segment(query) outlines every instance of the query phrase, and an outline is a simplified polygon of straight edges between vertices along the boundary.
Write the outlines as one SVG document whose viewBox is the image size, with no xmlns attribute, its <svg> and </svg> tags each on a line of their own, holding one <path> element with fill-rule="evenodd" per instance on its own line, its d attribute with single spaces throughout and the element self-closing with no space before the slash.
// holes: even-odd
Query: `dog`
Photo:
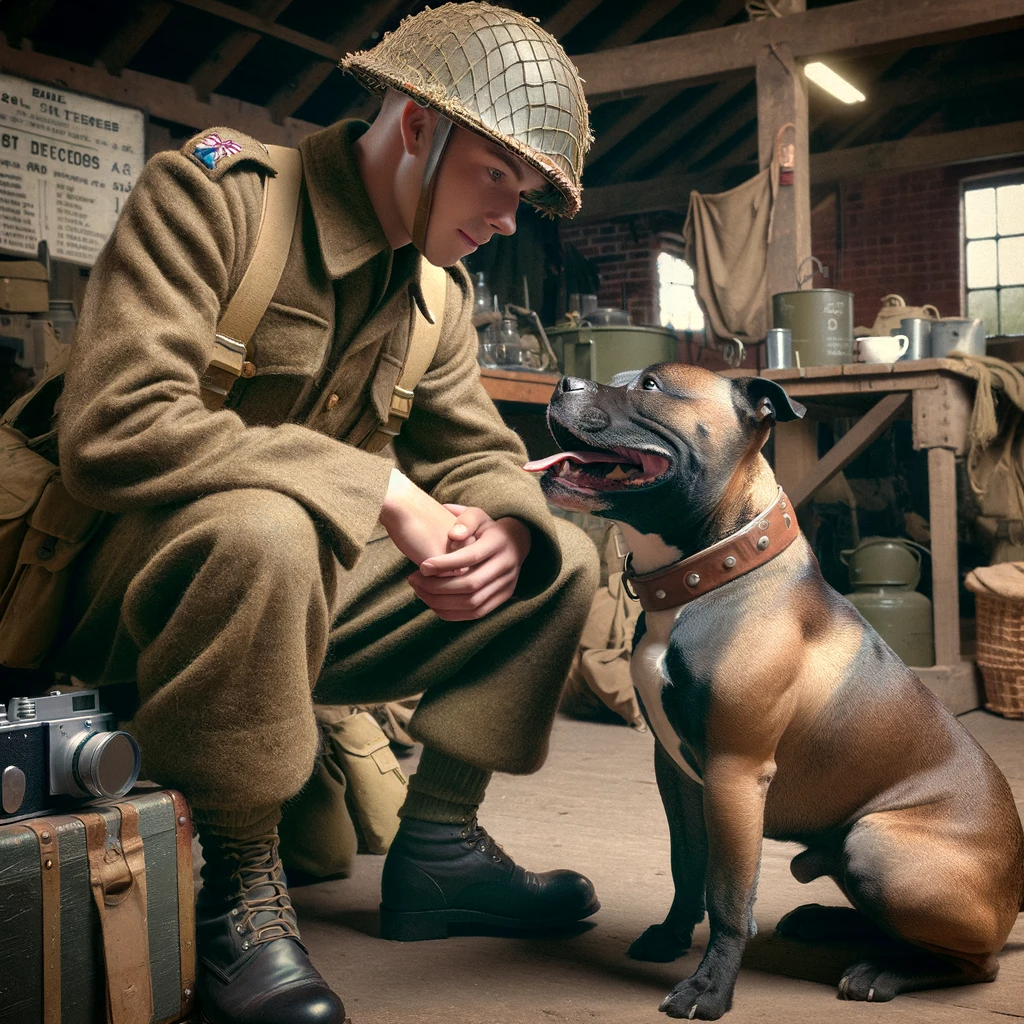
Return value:
<svg viewBox="0 0 1024 1024">
<path fill-rule="evenodd" d="M 548 426 L 562 453 L 529 464 L 551 504 L 612 519 L 620 525 L 632 554 L 624 579 L 643 600 L 630 671 L 654 735 L 656 777 L 670 827 L 674 899 L 663 923 L 650 926 L 628 950 L 638 960 L 669 962 L 689 949 L 694 928 L 708 913 L 711 937 L 700 965 L 660 1005 L 670 1017 L 715 1020 L 729 1010 L 745 943 L 756 932 L 753 916 L 763 836 L 804 845 L 790 866 L 801 883 L 826 875 L 834 880 L 852 907 L 800 906 L 780 920 L 777 933 L 800 940 L 878 937 L 879 955 L 847 967 L 839 983 L 839 998 L 885 1002 L 901 992 L 994 980 L 998 953 L 1024 904 L 1024 835 L 1008 783 L 990 758 L 850 604 L 827 583 L 761 450 L 774 423 L 804 415 L 778 384 L 759 377 L 729 379 L 691 365 L 659 364 L 604 384 L 562 377 L 548 406 Z"/>
</svg>

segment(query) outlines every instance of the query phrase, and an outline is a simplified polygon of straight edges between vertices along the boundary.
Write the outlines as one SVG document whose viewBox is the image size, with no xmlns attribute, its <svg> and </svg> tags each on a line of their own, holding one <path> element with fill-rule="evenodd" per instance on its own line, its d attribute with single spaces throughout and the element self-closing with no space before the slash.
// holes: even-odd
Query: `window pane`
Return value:
<svg viewBox="0 0 1024 1024">
<path fill-rule="evenodd" d="M 970 291 L 967 295 L 967 316 L 971 318 L 981 318 L 984 322 L 987 337 L 1000 334 L 996 290 L 985 290 L 983 291 Z"/>
<path fill-rule="evenodd" d="M 1001 187 L 997 189 L 998 227 L 998 233 L 1002 235 L 1024 233 L 1024 183 Z"/>
<path fill-rule="evenodd" d="M 966 245 L 967 288 L 983 288 L 996 286 L 997 280 L 996 245 L 995 239 L 970 242 Z"/>
<path fill-rule="evenodd" d="M 966 191 L 964 195 L 965 207 L 965 232 L 967 238 L 981 238 L 995 236 L 996 230 L 995 188 L 983 188 Z"/>
<path fill-rule="evenodd" d="M 1000 333 L 1004 335 L 1019 335 L 1024 334 L 1024 288 L 1011 288 L 1000 290 Z"/>
<path fill-rule="evenodd" d="M 999 280 L 1000 285 L 1017 285 L 1024 284 L 1024 235 L 999 239 L 998 246 Z"/>
<path fill-rule="evenodd" d="M 697 303 L 693 286 L 694 278 L 693 271 L 683 259 L 667 252 L 661 252 L 657 258 L 657 266 L 659 285 L 659 297 L 660 321 L 663 326 L 670 326 L 677 330 L 701 330 L 705 327 L 703 315 Z"/>
</svg>

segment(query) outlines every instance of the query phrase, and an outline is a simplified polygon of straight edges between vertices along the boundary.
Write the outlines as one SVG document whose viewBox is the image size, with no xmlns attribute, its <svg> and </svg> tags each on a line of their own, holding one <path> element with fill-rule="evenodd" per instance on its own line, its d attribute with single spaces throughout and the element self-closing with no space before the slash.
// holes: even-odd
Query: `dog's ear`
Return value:
<svg viewBox="0 0 1024 1024">
<path fill-rule="evenodd" d="M 733 389 L 754 414 L 758 422 L 770 417 L 779 423 L 803 417 L 807 411 L 803 405 L 791 398 L 777 382 L 758 376 L 733 379 Z"/>
<path fill-rule="evenodd" d="M 623 387 L 627 386 L 636 380 L 643 371 L 641 370 L 621 371 L 614 375 L 608 386 L 613 387 Z"/>
</svg>

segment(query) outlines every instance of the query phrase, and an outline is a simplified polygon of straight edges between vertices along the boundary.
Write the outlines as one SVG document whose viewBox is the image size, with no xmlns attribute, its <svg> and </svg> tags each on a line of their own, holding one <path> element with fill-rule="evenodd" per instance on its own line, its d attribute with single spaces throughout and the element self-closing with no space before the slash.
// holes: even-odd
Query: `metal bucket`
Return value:
<svg viewBox="0 0 1024 1024">
<path fill-rule="evenodd" d="M 547 328 L 546 332 L 557 357 L 560 368 L 565 375 L 591 379 L 607 385 L 616 373 L 631 370 L 640 370 L 655 363 L 675 361 L 676 355 L 676 334 L 671 329 L 653 326 L 592 326 L 581 324 L 577 326 L 567 325 Z"/>
<path fill-rule="evenodd" d="M 931 353 L 934 358 L 945 357 L 950 351 L 956 351 L 971 355 L 984 355 L 986 350 L 986 342 L 984 322 L 980 319 L 953 318 L 949 317 L 933 322 L 931 330 Z"/>
<path fill-rule="evenodd" d="M 853 362 L 853 292 L 833 289 L 807 289 L 798 291 L 776 293 L 773 297 L 773 323 L 775 328 L 786 328 L 791 331 L 794 362 L 799 366 L 822 365 L 839 365 Z"/>
</svg>

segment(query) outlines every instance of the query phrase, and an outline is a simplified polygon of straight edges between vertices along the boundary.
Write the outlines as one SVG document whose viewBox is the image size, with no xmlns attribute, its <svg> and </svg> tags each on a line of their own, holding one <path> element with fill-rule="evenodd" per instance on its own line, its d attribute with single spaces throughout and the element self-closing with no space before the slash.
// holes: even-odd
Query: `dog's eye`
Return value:
<svg viewBox="0 0 1024 1024">
<path fill-rule="evenodd" d="M 656 380 L 652 376 L 647 376 L 642 379 L 641 386 L 642 390 L 658 390 L 658 385 Z"/>
</svg>

